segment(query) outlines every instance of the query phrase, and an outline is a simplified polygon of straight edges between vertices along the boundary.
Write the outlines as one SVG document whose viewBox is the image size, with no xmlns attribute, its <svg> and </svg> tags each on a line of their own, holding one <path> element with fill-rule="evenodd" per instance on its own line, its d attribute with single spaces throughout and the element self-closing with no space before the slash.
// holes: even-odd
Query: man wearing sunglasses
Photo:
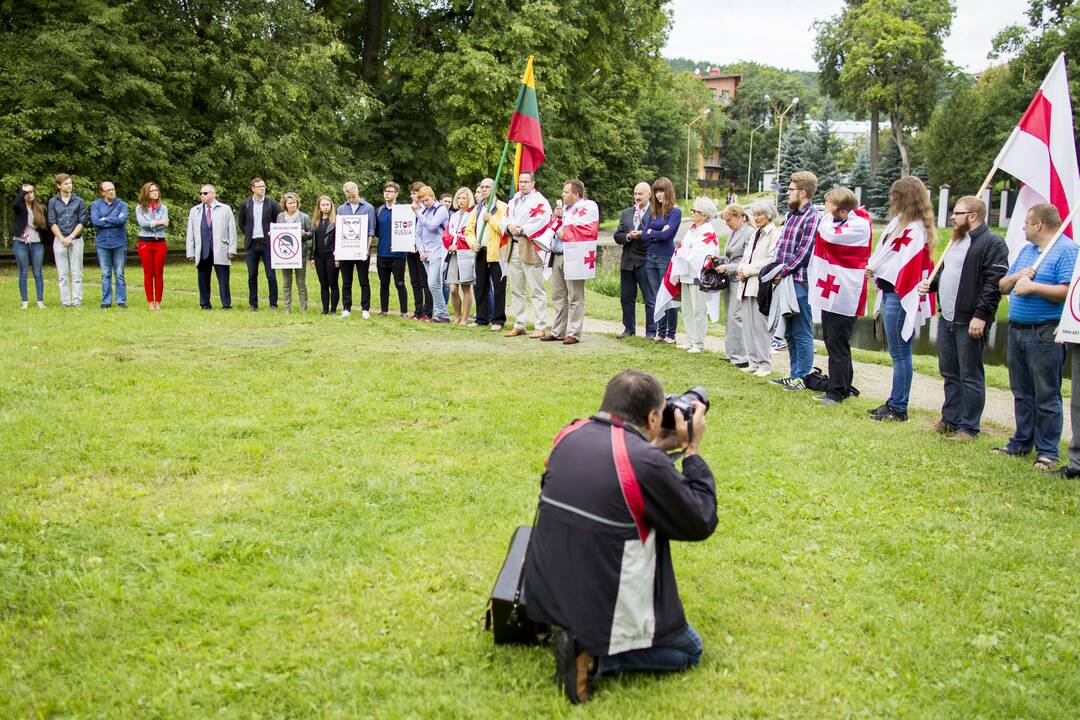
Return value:
<svg viewBox="0 0 1080 720">
<path fill-rule="evenodd" d="M 193 207 L 189 212 L 186 234 L 186 257 L 195 263 L 198 272 L 199 302 L 202 309 L 208 310 L 212 308 L 210 301 L 211 269 L 217 277 L 221 304 L 223 309 L 231 309 L 231 294 L 229 285 L 231 261 L 235 258 L 237 247 L 235 218 L 231 208 L 217 200 L 215 186 L 209 184 L 202 186 L 200 194 L 201 202 Z"/>
</svg>

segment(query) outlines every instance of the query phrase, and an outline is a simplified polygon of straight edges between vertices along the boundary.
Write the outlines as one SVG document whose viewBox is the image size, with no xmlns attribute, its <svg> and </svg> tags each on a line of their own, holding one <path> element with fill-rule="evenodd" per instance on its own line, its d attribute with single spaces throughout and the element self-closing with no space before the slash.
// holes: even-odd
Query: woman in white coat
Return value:
<svg viewBox="0 0 1080 720">
<path fill-rule="evenodd" d="M 741 263 L 737 266 L 736 276 L 739 281 L 737 291 L 741 303 L 742 329 L 748 364 L 742 371 L 752 372 L 758 377 L 767 377 L 771 372 L 771 335 L 768 329 L 768 318 L 759 311 L 757 299 L 759 287 L 758 275 L 765 266 L 774 261 L 777 244 L 781 236 L 781 229 L 774 224 L 775 212 L 773 204 L 760 199 L 751 204 L 748 211 L 754 230 L 748 242 Z"/>
<path fill-rule="evenodd" d="M 707 297 L 700 287 L 701 270 L 706 258 L 710 256 L 719 256 L 719 244 L 712 222 L 717 213 L 717 207 L 710 198 L 699 197 L 694 200 L 691 217 L 693 223 L 676 250 L 672 262 L 672 276 L 678 275 L 680 286 L 680 300 L 683 311 L 687 342 L 685 348 L 690 354 L 703 352 L 707 328 Z M 718 310 L 718 293 L 709 301 L 716 301 Z"/>
</svg>

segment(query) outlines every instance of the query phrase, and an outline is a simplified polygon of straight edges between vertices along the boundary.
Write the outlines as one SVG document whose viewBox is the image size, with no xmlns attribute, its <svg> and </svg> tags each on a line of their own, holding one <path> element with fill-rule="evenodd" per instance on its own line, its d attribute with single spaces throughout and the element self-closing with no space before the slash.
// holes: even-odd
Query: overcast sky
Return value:
<svg viewBox="0 0 1080 720">
<path fill-rule="evenodd" d="M 814 36 L 810 27 L 813 21 L 836 15 L 844 5 L 843 0 L 766 0 L 762 2 L 723 3 L 717 0 L 672 0 L 674 20 L 668 43 L 663 52 L 666 57 L 682 57 L 721 64 L 747 60 L 789 69 L 817 70 L 812 56 Z M 968 72 L 980 71 L 992 64 L 987 58 L 992 39 L 999 30 L 1010 24 L 1026 24 L 1025 9 L 1029 4 L 1023 0 L 956 0 L 957 10 L 946 46 L 946 57 Z"/>
</svg>

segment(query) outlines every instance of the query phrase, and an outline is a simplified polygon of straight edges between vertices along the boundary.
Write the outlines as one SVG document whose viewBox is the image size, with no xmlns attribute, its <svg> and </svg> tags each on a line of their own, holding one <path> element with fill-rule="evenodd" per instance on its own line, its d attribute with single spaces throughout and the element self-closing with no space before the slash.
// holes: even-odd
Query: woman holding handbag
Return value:
<svg viewBox="0 0 1080 720">
<path fill-rule="evenodd" d="M 465 237 L 466 226 L 475 202 L 474 195 L 468 187 L 459 188 L 453 198 L 454 213 L 450 217 L 444 236 L 444 245 L 448 251 L 446 280 L 450 288 L 450 296 L 455 322 L 465 326 L 469 321 L 473 299 L 472 287 L 475 277 L 475 255 Z"/>
<path fill-rule="evenodd" d="M 701 272 L 707 258 L 718 254 L 718 241 L 712 222 L 718 212 L 715 203 L 707 197 L 697 197 L 693 203 L 691 216 L 693 224 L 680 243 L 672 259 L 672 280 L 677 276 L 680 284 L 680 295 L 688 344 L 682 347 L 692 354 L 703 352 L 707 328 L 707 302 L 716 304 L 715 311 L 718 315 L 719 294 L 702 292 L 700 281 Z"/>
</svg>

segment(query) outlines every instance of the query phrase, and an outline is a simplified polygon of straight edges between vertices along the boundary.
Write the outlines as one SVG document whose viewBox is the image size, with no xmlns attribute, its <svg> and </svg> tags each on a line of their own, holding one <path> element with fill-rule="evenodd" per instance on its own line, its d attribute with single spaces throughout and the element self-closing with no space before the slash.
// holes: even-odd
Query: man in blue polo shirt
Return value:
<svg viewBox="0 0 1080 720">
<path fill-rule="evenodd" d="M 408 301 L 405 282 L 405 272 L 407 252 L 392 252 L 393 211 L 400 188 L 396 182 L 388 181 L 383 190 L 384 203 L 376 209 L 376 234 L 378 238 L 377 260 L 376 265 L 379 279 L 380 317 L 388 314 L 390 287 L 391 276 L 397 293 L 401 317 L 408 317 Z"/>
<path fill-rule="evenodd" d="M 1025 221 L 1025 234 L 1028 241 L 999 285 L 1002 294 L 1009 293 L 1008 363 L 1011 389 L 1014 396 L 1015 433 L 1004 447 L 995 448 L 995 452 L 1017 456 L 1026 455 L 1034 448 L 1036 452 L 1035 468 L 1050 471 L 1058 460 L 1063 421 L 1061 389 L 1065 347 L 1056 343 L 1054 338 L 1077 258 L 1078 245 L 1063 235 L 1049 248 L 1061 225 L 1060 213 L 1052 204 L 1038 204 L 1029 209 Z M 1032 267 L 1045 249 L 1046 253 L 1036 272 Z"/>
</svg>

